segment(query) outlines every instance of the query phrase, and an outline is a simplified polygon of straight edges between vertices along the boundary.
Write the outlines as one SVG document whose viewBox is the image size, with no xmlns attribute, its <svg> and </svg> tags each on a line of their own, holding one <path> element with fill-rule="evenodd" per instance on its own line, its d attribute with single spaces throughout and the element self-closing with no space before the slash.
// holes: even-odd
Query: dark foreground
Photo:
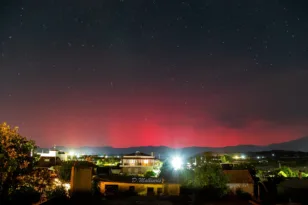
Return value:
<svg viewBox="0 0 308 205">
<path fill-rule="evenodd" d="M 90 194 L 78 193 L 80 194 L 76 194 L 69 199 L 67 198 L 56 198 L 48 201 L 42 204 L 43 205 L 93 205 L 134 205 L 194 205 L 247 205 L 252 204 L 247 201 L 240 200 L 236 199 L 228 199 L 208 202 L 204 201 L 201 201 L 197 203 L 192 202 L 189 197 L 155 197 L 137 196 L 123 197 L 125 198 L 119 197 L 106 199 L 106 198 L 99 196 L 94 196 Z"/>
</svg>

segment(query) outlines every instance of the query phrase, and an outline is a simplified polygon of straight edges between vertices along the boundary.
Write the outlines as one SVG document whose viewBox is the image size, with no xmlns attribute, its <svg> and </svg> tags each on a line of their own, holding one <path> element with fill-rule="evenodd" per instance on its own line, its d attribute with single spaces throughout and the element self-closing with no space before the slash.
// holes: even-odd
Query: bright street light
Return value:
<svg viewBox="0 0 308 205">
<path fill-rule="evenodd" d="M 235 155 L 237 156 L 232 157 L 235 159 L 239 159 L 239 156 Z"/>
<path fill-rule="evenodd" d="M 172 157 L 171 163 L 172 167 L 176 170 L 184 168 L 183 167 L 183 162 L 181 158 L 179 157 L 174 157 L 173 159 Z"/>
</svg>

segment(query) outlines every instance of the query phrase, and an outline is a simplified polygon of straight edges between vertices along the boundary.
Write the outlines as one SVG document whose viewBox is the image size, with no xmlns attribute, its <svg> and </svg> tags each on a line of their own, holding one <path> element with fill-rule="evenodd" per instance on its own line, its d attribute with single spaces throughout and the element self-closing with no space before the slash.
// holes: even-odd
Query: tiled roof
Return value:
<svg viewBox="0 0 308 205">
<path fill-rule="evenodd" d="M 224 170 L 223 172 L 227 177 L 229 181 L 229 183 L 254 183 L 253 179 L 251 175 L 248 170 Z"/>
</svg>

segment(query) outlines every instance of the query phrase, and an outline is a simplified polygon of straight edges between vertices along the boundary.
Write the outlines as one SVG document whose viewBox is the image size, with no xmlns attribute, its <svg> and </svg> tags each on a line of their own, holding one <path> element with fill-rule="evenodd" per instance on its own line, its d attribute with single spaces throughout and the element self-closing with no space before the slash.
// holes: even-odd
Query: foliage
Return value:
<svg viewBox="0 0 308 205">
<path fill-rule="evenodd" d="M 147 171 L 144 175 L 144 177 L 150 178 L 151 177 L 155 177 L 156 175 L 154 171 Z"/>
<path fill-rule="evenodd" d="M 220 157 L 221 164 L 222 163 L 227 163 L 228 161 L 226 157 L 226 155 L 224 155 Z"/>
<path fill-rule="evenodd" d="M 16 199 L 16 198 L 24 200 L 25 203 L 27 203 L 33 199 L 35 201 L 38 193 L 44 191 L 48 191 L 53 189 L 56 187 L 52 181 L 52 176 L 50 171 L 46 170 L 34 170 L 34 165 L 36 161 L 36 157 L 31 156 L 32 152 L 35 148 L 35 143 L 33 141 L 21 136 L 18 132 L 18 128 L 10 128 L 10 126 L 5 123 L 0 124 L 0 153 L 2 153 L 2 156 L 0 160 L 0 199 L 1 204 L 6 204 L 8 199 Z"/>
<path fill-rule="evenodd" d="M 167 161 L 163 162 L 163 163 L 160 169 L 160 174 L 158 175 L 162 178 L 170 178 L 172 173 L 172 169 L 173 169 L 170 163 L 168 162 L 170 161 Z"/>
<path fill-rule="evenodd" d="M 205 152 L 204 155 L 206 162 L 208 162 L 212 161 L 214 157 L 212 152 Z"/>
<path fill-rule="evenodd" d="M 73 161 L 66 161 L 61 164 L 61 166 L 59 166 L 55 167 L 57 174 L 60 179 L 65 182 L 69 182 L 70 180 L 71 174 L 71 170 L 74 165 L 75 162 Z"/>
<path fill-rule="evenodd" d="M 285 166 L 281 167 L 281 168 L 276 171 L 278 171 L 278 175 L 280 176 L 287 177 L 297 177 L 299 176 L 298 173 L 297 173 L 293 171 L 292 170 L 291 168 Z"/>
<path fill-rule="evenodd" d="M 227 183 L 228 179 L 227 178 L 223 172 L 222 168 L 217 164 L 209 163 L 205 163 L 201 165 L 193 168 L 195 169 L 186 169 L 182 171 L 181 176 L 181 182 L 184 187 L 187 187 L 203 189 L 209 189 L 216 190 L 217 195 L 219 196 L 223 196 L 227 194 L 228 192 Z"/>
<path fill-rule="evenodd" d="M 201 164 L 206 162 L 209 163 L 229 163 L 233 161 L 232 157 L 228 155 L 224 155 L 220 156 L 215 154 L 211 152 L 205 152 L 197 156 L 193 157 L 187 160 L 191 164 Z"/>
<path fill-rule="evenodd" d="M 112 157 L 108 157 L 110 158 L 106 158 L 97 160 L 96 165 L 99 166 L 105 166 L 114 165 L 118 165 L 120 163 L 120 159 L 118 158 Z"/>
<path fill-rule="evenodd" d="M 50 199 L 60 197 L 65 197 L 67 196 L 67 192 L 63 186 L 59 186 L 54 189 L 47 192 L 47 198 Z"/>
<path fill-rule="evenodd" d="M 229 163 L 233 161 L 232 157 L 228 155 L 222 155 L 220 158 L 221 163 Z"/>
<path fill-rule="evenodd" d="M 71 170 L 73 166 L 81 166 L 88 167 L 92 167 L 96 166 L 92 163 L 85 161 L 66 161 L 61 164 L 61 166 L 58 166 L 54 169 L 56 169 L 57 174 L 61 180 L 65 182 L 69 182 L 70 180 L 71 174 Z"/>
<path fill-rule="evenodd" d="M 256 177 L 261 181 L 266 181 L 266 173 L 265 175 L 264 171 L 260 170 L 257 170 L 256 173 Z"/>
<path fill-rule="evenodd" d="M 18 132 L 18 128 L 12 128 L 5 123 L 1 123 L 0 126 L 0 153 L 2 153 L 2 156 L 0 160 L 0 188 L 2 188 L 1 195 L 2 198 L 7 198 L 9 194 L 9 189 L 15 189 L 17 185 L 17 181 L 16 178 L 21 175 L 31 173 L 35 161 L 31 156 L 31 152 L 35 149 L 35 145 L 34 141 L 33 141 L 21 136 Z"/>
<path fill-rule="evenodd" d="M 16 178 L 16 179 L 18 183 L 17 188 L 22 187 L 28 187 L 33 186 L 34 189 L 38 191 L 42 190 L 51 190 L 55 188 L 55 186 L 53 183 L 51 175 L 52 174 L 51 171 L 44 169 L 40 169 L 42 170 L 34 170 L 30 173 L 25 175 L 21 175 Z"/>
</svg>

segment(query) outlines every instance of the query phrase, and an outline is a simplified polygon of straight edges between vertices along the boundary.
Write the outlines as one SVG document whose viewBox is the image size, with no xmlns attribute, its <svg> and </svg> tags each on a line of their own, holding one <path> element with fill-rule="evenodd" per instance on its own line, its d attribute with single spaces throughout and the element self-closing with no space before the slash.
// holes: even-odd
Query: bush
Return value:
<svg viewBox="0 0 308 205">
<path fill-rule="evenodd" d="M 225 174 L 224 174 L 220 165 L 214 164 L 206 163 L 199 166 L 197 167 L 192 170 L 184 169 L 180 174 L 180 179 L 182 186 L 182 187 L 193 188 L 202 190 L 206 189 L 209 193 L 210 191 L 209 197 L 216 197 L 220 198 L 228 194 L 229 189 L 228 191 L 227 182 L 228 180 Z"/>
<path fill-rule="evenodd" d="M 151 177 L 155 177 L 156 175 L 154 171 L 147 171 L 144 175 L 144 177 L 150 178 Z"/>
</svg>

